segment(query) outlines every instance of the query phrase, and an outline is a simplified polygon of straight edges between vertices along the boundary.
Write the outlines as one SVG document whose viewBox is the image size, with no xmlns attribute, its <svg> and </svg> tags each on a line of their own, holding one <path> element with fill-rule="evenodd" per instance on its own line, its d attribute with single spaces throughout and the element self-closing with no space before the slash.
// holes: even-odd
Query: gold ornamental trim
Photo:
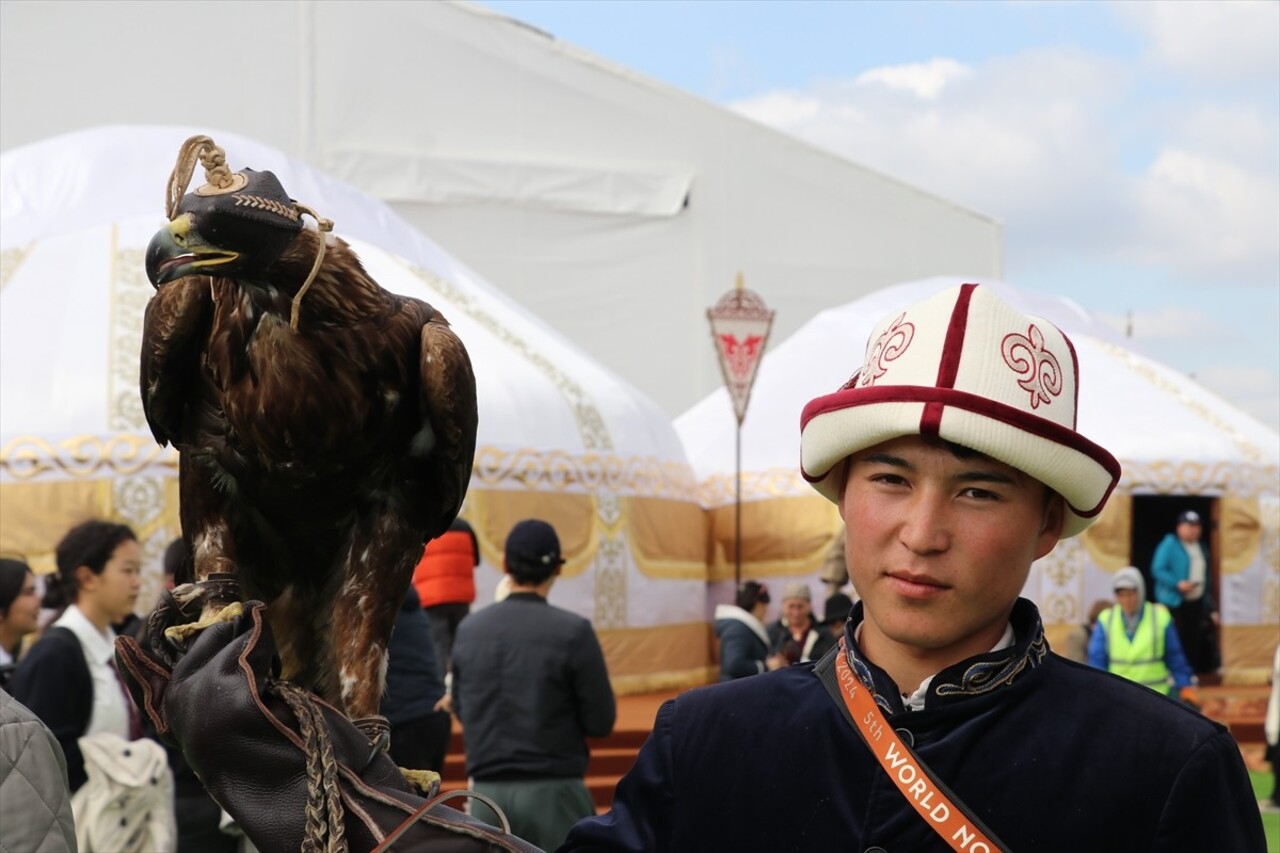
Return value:
<svg viewBox="0 0 1280 853">
<path fill-rule="evenodd" d="M 744 502 L 786 497 L 809 497 L 816 494 L 810 484 L 801 476 L 796 466 L 742 472 L 742 498 Z M 698 498 L 704 507 L 713 508 L 735 503 L 735 475 L 727 473 L 714 475 L 698 483 Z"/>
<path fill-rule="evenodd" d="M 577 454 L 560 451 L 542 451 L 530 448 L 507 450 L 486 446 L 477 449 L 472 475 L 474 484 L 489 487 L 519 486 L 526 489 L 541 491 L 575 491 L 593 493 L 605 490 L 627 495 L 648 495 L 675 498 L 696 502 L 697 492 L 692 473 L 685 463 L 651 457 L 625 457 L 615 453 L 588 452 Z"/>
<path fill-rule="evenodd" d="M 53 442 L 36 436 L 18 436 L 0 446 L 0 471 L 13 480 L 33 480 L 55 475 L 77 478 L 97 478 L 105 474 L 134 475 L 152 466 L 162 466 L 176 476 L 178 455 L 175 449 L 160 447 L 150 435 L 118 434 L 113 436 L 81 435 Z"/>
<path fill-rule="evenodd" d="M 7 249 L 0 252 L 0 292 L 5 288 L 31 251 L 33 243 L 25 246 Z"/>
<path fill-rule="evenodd" d="M 697 502 L 692 474 L 684 463 L 650 457 L 626 457 L 616 454 L 591 452 L 580 454 L 529 449 L 506 450 L 483 446 L 477 450 L 473 474 L 473 485 L 495 488 L 519 488 L 532 491 L 595 493 L 604 489 L 624 495 L 643 495 Z M 122 433 L 108 436 L 86 434 L 55 441 L 32 435 L 17 436 L 0 447 L 0 470 L 15 480 L 39 479 L 51 475 L 90 478 L 113 474 L 133 475 L 152 465 L 160 465 L 177 475 L 177 450 L 158 446 L 151 435 Z"/>
</svg>

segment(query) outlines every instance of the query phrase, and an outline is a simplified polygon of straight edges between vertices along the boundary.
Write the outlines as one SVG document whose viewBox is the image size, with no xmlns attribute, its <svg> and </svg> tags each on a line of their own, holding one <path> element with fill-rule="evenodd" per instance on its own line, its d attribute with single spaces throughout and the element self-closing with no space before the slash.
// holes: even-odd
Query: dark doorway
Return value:
<svg viewBox="0 0 1280 853">
<path fill-rule="evenodd" d="M 1145 580 L 1148 599 L 1154 601 L 1154 586 L 1150 571 L 1152 557 L 1157 546 L 1166 535 L 1175 531 L 1177 515 L 1186 510 L 1195 510 L 1203 520 L 1203 538 L 1209 548 L 1213 600 L 1218 601 L 1219 574 L 1217 570 L 1216 529 L 1216 500 L 1210 497 L 1192 496 L 1136 495 L 1132 499 L 1131 563 L 1142 572 Z"/>
<path fill-rule="evenodd" d="M 1151 574 L 1151 563 L 1156 547 L 1166 534 L 1174 532 L 1178 515 L 1185 510 L 1195 510 L 1202 518 L 1202 541 L 1207 545 L 1209 556 L 1210 594 L 1215 604 L 1220 601 L 1219 548 L 1217 522 L 1217 501 L 1214 497 L 1196 496 L 1135 495 L 1132 502 L 1131 563 L 1142 572 L 1146 583 L 1147 599 L 1154 601 L 1154 583 Z M 1220 632 L 1215 630 L 1214 635 L 1220 650 Z M 1201 679 L 1204 684 L 1211 680 L 1202 672 Z"/>
</svg>

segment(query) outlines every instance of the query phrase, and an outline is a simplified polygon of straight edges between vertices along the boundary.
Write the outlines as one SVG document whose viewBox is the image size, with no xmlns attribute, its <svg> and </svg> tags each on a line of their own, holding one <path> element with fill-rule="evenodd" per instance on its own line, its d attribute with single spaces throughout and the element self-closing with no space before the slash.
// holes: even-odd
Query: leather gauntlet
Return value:
<svg viewBox="0 0 1280 853">
<path fill-rule="evenodd" d="M 348 720 L 342 712 L 295 685 L 275 678 L 279 665 L 264 603 L 253 601 L 224 611 L 223 619 L 198 629 L 166 630 L 189 618 L 182 615 L 181 586 L 151 616 L 145 651 L 131 636 L 117 639 L 116 661 L 139 708 L 145 712 L 161 737 L 177 745 L 214 799 L 238 822 L 255 845 L 264 852 L 310 850 L 373 851 L 406 822 L 412 822 L 386 849 L 401 851 L 537 851 L 531 844 L 438 803 L 414 819 L 427 800 L 413 791 L 391 759 Z"/>
</svg>

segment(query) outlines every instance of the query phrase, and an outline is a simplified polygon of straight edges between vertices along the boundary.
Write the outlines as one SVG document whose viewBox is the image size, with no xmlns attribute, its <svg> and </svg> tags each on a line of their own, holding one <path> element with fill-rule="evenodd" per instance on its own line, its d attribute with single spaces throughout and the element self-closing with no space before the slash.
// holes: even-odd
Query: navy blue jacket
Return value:
<svg viewBox="0 0 1280 853">
<path fill-rule="evenodd" d="M 898 689 L 887 676 L 864 659 L 852 639 L 852 628 L 863 616 L 860 602 L 845 632 L 858 670 L 864 667 L 891 726 L 908 733 L 918 755 L 1011 851 L 1055 852 L 1213 850 L 1263 853 L 1265 843 L 1259 812 L 1238 747 L 1225 728 L 1148 689 L 1050 653 L 1035 606 L 1020 599 L 1011 618 L 1018 640 L 1012 648 L 971 658 L 936 675 L 922 711 L 904 711 Z M 611 812 L 579 822 L 560 850 L 647 851 L 767 850 L 771 853 L 824 850 L 949 851 L 948 847 L 906 802 L 814 672 L 832 662 L 834 650 L 822 661 L 690 691 L 664 704 L 632 770 L 618 784 Z"/>
<path fill-rule="evenodd" d="M 437 667 L 427 618 L 420 605 L 416 590 L 410 588 L 397 615 L 388 644 L 388 663 L 385 692 L 379 709 L 391 725 L 399 725 L 428 716 L 433 712 L 435 703 L 444 695 L 445 687 Z"/>
<path fill-rule="evenodd" d="M 766 671 L 765 660 L 769 653 L 768 635 L 763 624 L 750 613 L 734 605 L 721 604 L 716 607 L 714 630 L 719 640 L 720 680 L 725 681 L 756 675 Z"/>
<path fill-rule="evenodd" d="M 66 757 L 70 790 L 75 792 L 88 780 L 78 739 L 86 733 L 91 721 L 94 698 L 92 677 L 79 640 L 70 630 L 62 627 L 51 627 L 45 631 L 18 666 L 8 686 L 9 693 L 39 717 L 56 737 Z"/>
</svg>

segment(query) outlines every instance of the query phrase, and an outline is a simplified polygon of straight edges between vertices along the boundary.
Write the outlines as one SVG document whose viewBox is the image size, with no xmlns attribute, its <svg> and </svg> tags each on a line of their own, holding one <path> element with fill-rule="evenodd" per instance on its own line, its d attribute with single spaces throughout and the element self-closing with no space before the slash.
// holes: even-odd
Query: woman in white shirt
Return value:
<svg viewBox="0 0 1280 853">
<path fill-rule="evenodd" d="M 18 666 L 9 685 L 11 694 L 35 713 L 51 729 L 66 754 L 71 790 L 77 790 L 86 780 L 83 757 L 77 740 L 82 736 L 108 731 L 131 741 L 141 736 L 139 716 L 115 670 L 113 625 L 132 613 L 140 590 L 141 551 L 135 533 L 126 525 L 94 520 L 77 525 L 65 535 L 56 548 L 58 572 L 48 577 L 44 606 L 65 609 Z"/>
</svg>

